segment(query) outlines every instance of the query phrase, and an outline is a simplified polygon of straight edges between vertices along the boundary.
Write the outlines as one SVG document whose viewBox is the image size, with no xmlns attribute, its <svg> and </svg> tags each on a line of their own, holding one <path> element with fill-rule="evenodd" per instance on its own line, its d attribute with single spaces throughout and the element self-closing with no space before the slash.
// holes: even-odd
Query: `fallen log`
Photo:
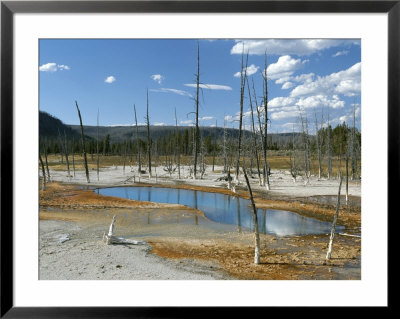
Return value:
<svg viewBox="0 0 400 319">
<path fill-rule="evenodd" d="M 112 221 L 110 225 L 108 234 L 104 233 L 103 236 L 103 243 L 104 241 L 107 245 L 116 244 L 128 244 L 139 245 L 146 244 L 146 242 L 144 241 L 140 241 L 132 240 L 116 236 L 114 236 L 114 228 L 116 219 L 116 215 L 114 215 Z"/>
</svg>

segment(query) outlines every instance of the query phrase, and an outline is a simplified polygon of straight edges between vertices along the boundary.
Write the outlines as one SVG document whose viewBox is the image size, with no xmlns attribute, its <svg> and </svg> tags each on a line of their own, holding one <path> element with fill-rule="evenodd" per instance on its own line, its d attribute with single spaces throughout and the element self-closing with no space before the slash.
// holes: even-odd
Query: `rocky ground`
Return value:
<svg viewBox="0 0 400 319">
<path fill-rule="evenodd" d="M 361 240 L 360 236 L 361 216 L 360 198 L 361 192 L 360 182 L 351 182 L 349 186 L 350 202 L 341 209 L 338 223 L 347 226 L 347 236 L 337 235 L 334 243 L 333 258 L 326 264 L 325 257 L 328 240 L 328 235 L 289 237 L 261 236 L 262 248 L 261 265 L 253 265 L 253 236 L 250 232 L 233 230 L 231 226 L 207 225 L 203 213 L 180 205 L 167 205 L 141 202 L 96 195 L 91 188 L 99 186 L 124 186 L 149 184 L 167 187 L 178 187 L 220 192 L 246 197 L 247 193 L 243 180 L 236 188 L 236 194 L 228 190 L 224 181 L 219 181 L 221 167 L 216 167 L 215 172 L 207 171 L 202 179 L 195 180 L 188 178 L 188 168 L 184 168 L 180 179 L 158 169 L 157 177 L 135 176 L 133 172 L 135 168 L 110 167 L 101 170 L 99 182 L 95 171 L 91 171 L 89 188 L 83 171 L 76 172 L 74 177 L 68 177 L 65 171 L 51 171 L 52 183 L 48 184 L 47 191 L 40 191 L 40 279 L 210 279 L 361 279 Z M 295 184 L 288 172 L 276 170 L 271 173 L 271 192 L 260 186 L 256 178 L 250 180 L 256 196 L 257 206 L 291 210 L 309 216 L 331 221 L 335 210 L 338 181 L 312 177 L 309 184 L 305 185 L 300 176 Z M 102 239 L 103 233 L 107 231 L 113 215 L 117 215 L 116 231 L 118 236 L 146 241 L 146 245 L 105 245 Z M 183 223 L 149 224 L 145 222 L 149 213 L 154 218 L 179 218 L 183 221 L 198 216 L 200 224 Z"/>
</svg>

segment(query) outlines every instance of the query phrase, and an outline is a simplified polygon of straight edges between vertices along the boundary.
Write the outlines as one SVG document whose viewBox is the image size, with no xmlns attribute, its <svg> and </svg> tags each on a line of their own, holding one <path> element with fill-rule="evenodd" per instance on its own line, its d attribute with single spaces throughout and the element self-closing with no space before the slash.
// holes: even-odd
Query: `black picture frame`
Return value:
<svg viewBox="0 0 400 319">
<path fill-rule="evenodd" d="M 13 223 L 13 17 L 15 13 L 108 13 L 131 12 L 141 13 L 150 12 L 179 13 L 202 12 L 206 13 L 239 12 L 254 13 L 258 12 L 277 13 L 388 13 L 388 167 L 390 174 L 388 174 L 388 213 L 398 211 L 395 199 L 398 195 L 396 187 L 399 179 L 399 138 L 400 79 L 400 1 L 280 1 L 273 1 L 1 1 L 1 221 L 1 309 L 0 316 L 7 318 L 99 318 L 155 317 L 187 317 L 194 313 L 190 307 L 169 307 L 165 308 L 125 307 L 120 308 L 106 307 L 29 307 L 14 307 L 13 300 Z M 226 315 L 226 308 L 211 308 L 196 309 L 196 315 L 204 315 L 205 311 L 217 316 Z M 235 309 L 235 315 L 248 314 L 248 308 Z M 294 310 L 298 313 L 308 311 L 303 308 Z M 387 304 L 390 306 L 390 297 Z"/>
</svg>

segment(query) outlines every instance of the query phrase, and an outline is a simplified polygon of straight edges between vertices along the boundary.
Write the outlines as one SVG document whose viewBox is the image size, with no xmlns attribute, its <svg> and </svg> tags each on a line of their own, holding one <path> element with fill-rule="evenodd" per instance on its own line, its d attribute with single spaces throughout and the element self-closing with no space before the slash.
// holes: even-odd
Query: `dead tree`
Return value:
<svg viewBox="0 0 400 319">
<path fill-rule="evenodd" d="M 228 169 L 227 168 L 227 138 L 226 123 L 225 114 L 224 116 L 224 122 L 223 139 L 223 151 L 224 163 L 224 167 L 223 172 L 226 173 L 227 173 Z"/>
<path fill-rule="evenodd" d="M 48 179 L 49 183 L 50 182 L 50 178 L 51 179 L 49 170 L 48 161 L 47 146 L 45 142 L 44 145 L 44 150 L 45 162 L 46 168 Z"/>
<path fill-rule="evenodd" d="M 339 211 L 340 205 L 340 194 L 342 182 L 342 177 L 340 171 L 339 172 L 339 177 L 340 181 L 339 182 L 339 186 L 337 200 L 336 213 L 335 211 L 334 219 L 332 225 L 330 234 L 330 238 L 328 248 L 327 254 L 326 256 L 326 260 L 330 260 L 332 251 L 333 240 L 334 238 Z"/>
<path fill-rule="evenodd" d="M 137 245 L 146 244 L 146 242 L 127 239 L 120 237 L 114 236 L 114 230 L 116 218 L 116 215 L 114 215 L 107 234 L 105 232 L 103 235 L 103 240 L 107 245 L 116 244 L 130 244 Z"/>
<path fill-rule="evenodd" d="M 348 167 L 349 158 L 348 154 L 346 154 L 345 162 L 346 168 L 346 198 L 345 196 L 346 205 L 348 204 L 349 194 L 349 182 L 348 184 L 349 178 L 349 171 Z"/>
<path fill-rule="evenodd" d="M 321 146 L 320 133 L 320 129 L 318 123 L 317 114 L 315 110 L 314 109 L 315 125 L 316 135 L 316 139 L 318 158 L 318 178 L 321 179 L 322 173 L 322 155 Z"/>
<path fill-rule="evenodd" d="M 304 175 L 305 183 L 306 185 L 310 182 L 309 181 L 311 173 L 310 156 L 310 145 L 308 127 L 308 121 L 307 116 L 306 114 L 304 118 L 303 115 L 302 111 L 299 106 L 299 114 L 302 127 L 302 136 L 304 155 Z"/>
<path fill-rule="evenodd" d="M 254 84 L 254 80 L 252 79 L 253 94 L 256 108 L 259 127 L 259 132 L 262 143 L 263 161 L 263 177 L 261 182 L 261 186 L 267 187 L 267 190 L 269 190 L 269 185 L 268 187 L 266 183 L 268 177 L 268 183 L 269 181 L 267 169 L 267 160 L 266 156 L 267 152 L 267 145 L 262 123 L 262 117 L 259 106 L 258 107 L 257 97 Z"/>
<path fill-rule="evenodd" d="M 150 134 L 150 128 L 149 109 L 149 105 L 148 92 L 148 88 L 147 91 L 147 106 L 146 110 L 147 110 L 146 116 L 147 134 L 147 139 L 148 157 L 148 162 L 149 178 L 153 177 L 152 176 L 151 163 L 151 150 L 152 146 Z"/>
<path fill-rule="evenodd" d="M 128 141 L 125 141 L 124 153 L 123 158 L 123 173 L 125 174 L 126 159 L 127 155 L 127 151 Z"/>
<path fill-rule="evenodd" d="M 327 143 L 326 147 L 327 159 L 327 174 L 328 180 L 330 180 L 332 176 L 332 164 L 331 145 L 331 131 L 329 115 L 329 109 L 328 107 L 327 124 Z"/>
<path fill-rule="evenodd" d="M 40 152 L 39 150 L 39 158 L 41 166 L 43 179 L 42 188 L 42 190 L 45 190 L 46 188 L 46 177 L 44 165 Z"/>
<path fill-rule="evenodd" d="M 176 170 L 176 166 L 174 169 L 173 164 L 173 162 L 171 154 L 172 146 L 172 140 L 170 137 L 168 140 L 168 148 L 165 149 L 165 164 L 164 171 L 168 173 L 169 173 L 170 178 L 172 177 L 172 173 Z"/>
<path fill-rule="evenodd" d="M 99 182 L 99 110 L 98 108 L 97 117 L 97 130 L 96 143 L 96 147 L 97 159 L 96 163 L 97 179 Z"/>
<path fill-rule="evenodd" d="M 353 123 L 351 131 L 351 142 L 350 146 L 351 153 L 350 151 L 351 161 L 351 179 L 354 180 L 357 178 L 357 163 L 358 147 L 358 143 L 356 135 L 356 130 L 355 126 L 356 118 L 355 114 L 356 112 L 355 107 L 355 103 L 353 103 Z"/>
<path fill-rule="evenodd" d="M 69 165 L 68 154 L 66 142 L 66 137 L 64 140 L 63 137 L 61 135 L 60 131 L 58 129 L 58 136 L 59 142 L 61 145 L 61 152 L 63 153 L 66 160 L 67 176 L 68 177 L 70 177 L 70 169 Z M 65 136 L 65 130 L 64 132 L 64 138 Z"/>
<path fill-rule="evenodd" d="M 138 125 L 137 123 L 136 108 L 134 103 L 134 113 L 135 117 L 136 135 L 136 143 L 137 147 L 138 163 L 138 173 L 140 177 L 141 175 L 141 170 L 142 172 L 141 165 L 141 149 L 138 136 Z"/>
<path fill-rule="evenodd" d="M 296 180 L 298 173 L 298 169 L 296 159 L 296 152 L 294 134 L 294 127 L 293 125 L 292 142 L 292 149 L 290 153 L 290 173 L 295 184 Z"/>
<path fill-rule="evenodd" d="M 217 133 L 217 121 L 216 119 L 215 130 L 213 137 L 214 137 L 213 140 L 213 149 L 212 166 L 212 172 L 214 172 L 215 164 L 216 147 Z"/>
<path fill-rule="evenodd" d="M 200 179 L 203 179 L 203 177 L 205 173 L 206 169 L 205 160 L 205 144 L 203 139 L 200 134 L 200 165 L 199 169 L 200 173 Z"/>
<path fill-rule="evenodd" d="M 85 144 L 84 130 L 83 127 L 81 115 L 78 105 L 77 101 L 75 101 L 75 103 L 77 110 L 80 122 L 81 134 L 81 138 L 83 153 L 84 163 L 85 171 L 86 175 L 87 183 L 90 183 L 89 173 L 87 159 Z"/>
<path fill-rule="evenodd" d="M 75 167 L 74 152 L 74 139 L 73 137 L 72 143 L 72 147 L 71 152 L 72 158 L 73 174 L 74 178 L 75 178 L 75 174 L 76 170 Z"/>
<path fill-rule="evenodd" d="M 199 72 L 200 68 L 199 63 L 199 44 L 198 42 L 197 49 L 197 64 L 196 85 L 196 94 L 195 103 L 196 107 L 195 122 L 194 146 L 194 154 L 193 175 L 193 179 L 196 179 L 197 175 L 197 164 L 199 148 L 199 127 L 198 123 L 199 109 L 199 96 L 200 80 L 200 76 Z"/>
<path fill-rule="evenodd" d="M 267 54 L 265 51 L 265 61 L 263 78 L 264 80 L 263 84 L 264 90 L 263 89 L 264 109 L 264 139 L 263 143 L 264 145 L 263 150 L 264 162 L 264 166 L 263 176 L 265 181 L 265 185 L 268 191 L 269 189 L 270 191 L 269 173 L 269 169 L 267 165 L 267 146 L 268 124 L 268 88 L 267 79 L 268 81 L 267 74 Z"/>
<path fill-rule="evenodd" d="M 242 51 L 241 68 L 240 79 L 241 83 L 240 96 L 240 109 L 239 122 L 238 143 L 236 160 L 236 164 L 235 179 L 238 184 L 239 180 L 239 171 L 240 165 L 241 147 L 242 133 L 243 111 L 244 94 L 246 77 L 247 73 L 247 69 L 248 53 L 247 56 L 246 66 L 247 67 L 243 68 L 243 57 L 244 53 Z"/>
<path fill-rule="evenodd" d="M 65 129 L 64 132 L 64 144 L 65 156 L 67 165 L 68 177 L 72 176 L 71 175 L 70 172 L 70 168 L 68 156 L 68 146 L 66 134 Z"/>
<path fill-rule="evenodd" d="M 251 203 L 253 212 L 254 232 L 255 247 L 254 262 L 256 264 L 260 264 L 260 239 L 258 227 L 258 221 L 257 210 L 255 205 L 251 187 L 250 186 L 249 180 L 247 175 L 246 170 L 243 166 L 242 168 L 246 182 Z"/>
<path fill-rule="evenodd" d="M 176 107 L 175 109 L 175 115 L 176 133 L 176 142 L 175 144 L 177 156 L 177 163 L 178 175 L 178 179 L 182 178 L 181 177 L 181 170 L 180 165 L 181 167 L 180 158 L 180 152 L 179 137 L 177 121 L 176 111 Z"/>
<path fill-rule="evenodd" d="M 261 181 L 261 177 L 259 160 L 258 151 L 257 140 L 257 136 L 255 130 L 254 118 L 253 107 L 252 102 L 250 89 L 248 80 L 247 79 L 247 84 L 249 97 L 249 101 L 251 113 L 252 137 L 253 135 L 253 150 L 255 155 L 257 168 L 257 171 L 259 182 L 260 187 L 262 183 Z"/>
</svg>

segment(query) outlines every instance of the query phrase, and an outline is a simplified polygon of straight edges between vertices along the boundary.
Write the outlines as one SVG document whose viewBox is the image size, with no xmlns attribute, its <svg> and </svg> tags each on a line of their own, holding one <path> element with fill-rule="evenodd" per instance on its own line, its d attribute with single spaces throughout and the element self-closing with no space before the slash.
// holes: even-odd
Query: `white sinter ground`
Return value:
<svg viewBox="0 0 400 319">
<path fill-rule="evenodd" d="M 127 185 L 137 182 L 156 184 L 172 184 L 179 182 L 192 185 L 212 187 L 227 187 L 227 182 L 217 180 L 224 175 L 221 173 L 223 166 L 215 166 L 214 172 L 212 172 L 212 166 L 207 166 L 206 171 L 201 180 L 199 176 L 196 180 L 190 177 L 190 166 L 181 166 L 181 179 L 178 179 L 178 174 L 176 170 L 170 178 L 169 173 L 164 171 L 163 167 L 157 167 L 152 170 L 152 178 L 149 179 L 148 173 L 144 174 L 139 178 L 136 166 L 126 166 L 124 173 L 122 166 L 113 166 L 100 169 L 99 182 L 97 179 L 97 174 L 96 170 L 89 171 L 90 181 L 90 185 L 94 186 L 99 185 L 109 186 L 114 185 Z M 269 192 L 272 195 L 282 195 L 292 197 L 305 197 L 321 195 L 337 195 L 339 182 L 336 176 L 330 180 L 324 177 L 319 180 L 317 176 L 312 175 L 309 182 L 306 186 L 303 179 L 300 175 L 294 183 L 289 171 L 279 170 L 271 170 L 270 181 L 271 188 Z M 81 184 L 87 185 L 86 178 L 84 171 L 76 171 L 75 177 L 68 177 L 66 171 L 50 171 L 52 181 L 61 181 L 66 183 Z M 349 181 L 349 195 L 354 196 L 361 196 L 361 181 Z M 265 187 L 258 186 L 258 181 L 257 174 L 253 171 L 253 178 L 250 179 L 252 189 L 255 191 L 266 191 Z M 244 176 L 240 175 L 239 179 L 241 186 L 245 186 Z M 342 184 L 342 194 L 344 194 L 345 188 L 345 183 Z"/>
</svg>

